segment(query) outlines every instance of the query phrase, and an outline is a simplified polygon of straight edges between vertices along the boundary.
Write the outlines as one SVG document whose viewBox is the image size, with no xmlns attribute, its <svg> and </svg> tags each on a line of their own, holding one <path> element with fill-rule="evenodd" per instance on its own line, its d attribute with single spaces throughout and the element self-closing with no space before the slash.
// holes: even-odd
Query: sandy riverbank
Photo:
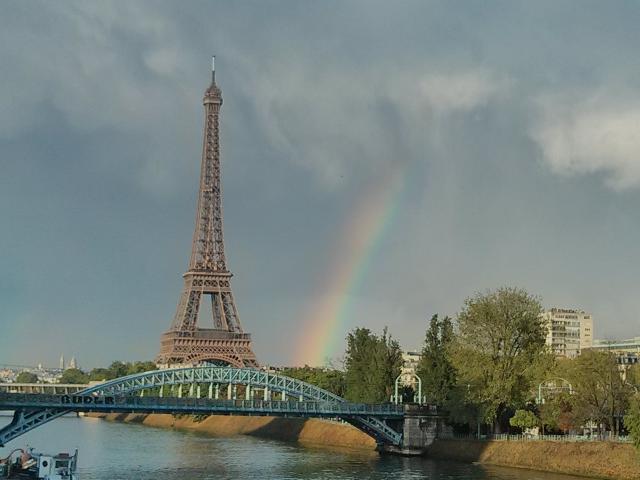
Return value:
<svg viewBox="0 0 640 480">
<path fill-rule="evenodd" d="M 640 455 L 632 445 L 612 442 L 598 442 L 500 441 L 446 440 L 437 440 L 429 449 L 428 456 L 437 459 L 444 459 L 493 465 L 522 468 L 606 479 L 625 480 L 640 480 Z"/>
<path fill-rule="evenodd" d="M 350 425 L 326 420 L 293 418 L 237 416 L 223 416 L 213 415 L 198 421 L 191 416 L 175 417 L 171 415 L 161 414 L 142 415 L 138 414 L 104 414 L 99 416 L 111 421 L 121 421 L 129 423 L 138 423 L 153 427 L 192 431 L 214 436 L 248 435 L 285 441 L 360 449 L 374 450 L 376 446 L 375 442 L 372 438 Z"/>
</svg>

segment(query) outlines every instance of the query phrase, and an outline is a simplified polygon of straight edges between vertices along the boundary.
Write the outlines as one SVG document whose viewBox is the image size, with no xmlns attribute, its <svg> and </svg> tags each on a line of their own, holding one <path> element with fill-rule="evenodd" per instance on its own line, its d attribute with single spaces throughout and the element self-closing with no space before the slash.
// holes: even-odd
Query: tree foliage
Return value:
<svg viewBox="0 0 640 480">
<path fill-rule="evenodd" d="M 626 376 L 626 382 L 634 389 L 640 389 L 640 364 L 634 364 L 627 369 Z"/>
<path fill-rule="evenodd" d="M 119 361 L 113 361 L 110 366 L 106 368 L 102 367 L 95 368 L 89 372 L 89 379 L 92 381 L 101 381 L 110 380 L 133 374 L 154 370 L 157 368 L 154 362 L 148 361 L 125 362 Z"/>
<path fill-rule="evenodd" d="M 349 401 L 375 403 L 388 401 L 390 397 L 396 377 L 400 374 L 402 362 L 402 354 L 398 342 L 390 336 L 386 328 L 380 336 L 373 334 L 368 328 L 356 328 L 347 335 L 347 348 L 345 358 L 345 379 L 346 385 L 345 396 Z"/>
<path fill-rule="evenodd" d="M 540 423 L 538 418 L 532 411 L 520 409 L 515 412 L 514 416 L 510 418 L 509 422 L 511 426 L 519 428 L 523 430 L 536 427 Z"/>
<path fill-rule="evenodd" d="M 544 402 L 539 408 L 539 414 L 542 425 L 549 430 L 566 433 L 570 430 L 579 427 L 579 422 L 574 412 L 575 408 L 575 396 L 569 393 L 564 391 L 562 392 L 545 397 Z"/>
<path fill-rule="evenodd" d="M 614 354 L 608 352 L 585 350 L 575 359 L 565 364 L 566 376 L 573 388 L 574 413 L 578 423 L 585 423 L 591 420 L 606 427 L 617 434 L 619 425 L 616 420 L 624 414 L 631 392 L 631 387 L 624 382 Z"/>
<path fill-rule="evenodd" d="M 89 376 L 80 370 L 75 368 L 65 369 L 58 383 L 67 384 L 86 384 L 89 380 Z"/>
<path fill-rule="evenodd" d="M 27 371 L 21 371 L 17 376 L 15 381 L 18 383 L 37 383 L 38 381 L 38 376 L 35 374 L 31 372 Z"/>
<path fill-rule="evenodd" d="M 636 394 L 631 401 L 629 409 L 627 414 L 624 418 L 624 424 L 627 429 L 632 440 L 636 448 L 640 449 L 640 395 Z"/>
<path fill-rule="evenodd" d="M 341 397 L 345 396 L 345 372 L 339 370 L 333 369 L 309 367 L 305 365 L 305 367 L 283 369 L 282 374 L 286 376 L 304 381 L 329 391 Z"/>
<path fill-rule="evenodd" d="M 445 317 L 440 321 L 437 314 L 432 316 L 426 334 L 425 341 L 416 374 L 421 378 L 423 394 L 426 398 L 427 402 L 445 407 L 451 398 L 451 392 L 456 382 L 456 373 L 450 357 L 452 343 L 454 338 L 453 325 L 449 317 Z"/>
<path fill-rule="evenodd" d="M 499 432 L 506 413 L 511 409 L 522 407 L 530 396 L 535 379 L 539 374 L 539 365 L 547 361 L 545 350 L 546 332 L 541 319 L 542 309 L 539 299 L 522 290 L 513 288 L 501 288 L 495 291 L 477 295 L 467 300 L 458 316 L 458 330 L 453 357 L 454 363 L 462 385 L 468 385 L 468 399 L 479 407 L 479 412 L 486 423 L 493 423 Z"/>
</svg>

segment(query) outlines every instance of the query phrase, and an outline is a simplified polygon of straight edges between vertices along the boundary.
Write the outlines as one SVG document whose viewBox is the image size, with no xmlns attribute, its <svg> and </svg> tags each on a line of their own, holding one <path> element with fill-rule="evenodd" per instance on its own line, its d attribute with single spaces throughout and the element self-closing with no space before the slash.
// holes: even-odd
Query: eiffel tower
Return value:
<svg viewBox="0 0 640 480">
<path fill-rule="evenodd" d="M 173 322 L 169 330 L 162 335 L 160 352 L 156 359 L 158 366 L 191 365 L 204 363 L 223 364 L 238 367 L 254 367 L 258 365 L 252 349 L 250 334 L 243 332 L 230 284 L 232 275 L 227 267 L 224 250 L 219 133 L 219 117 L 222 100 L 221 90 L 215 83 L 215 56 L 212 62 L 212 82 L 205 92 L 203 101 L 205 112 L 204 137 L 196 220 L 189 268 L 183 276 L 184 285 Z M 202 328 L 198 326 L 199 310 L 204 297 L 210 297 L 213 328 Z"/>
</svg>

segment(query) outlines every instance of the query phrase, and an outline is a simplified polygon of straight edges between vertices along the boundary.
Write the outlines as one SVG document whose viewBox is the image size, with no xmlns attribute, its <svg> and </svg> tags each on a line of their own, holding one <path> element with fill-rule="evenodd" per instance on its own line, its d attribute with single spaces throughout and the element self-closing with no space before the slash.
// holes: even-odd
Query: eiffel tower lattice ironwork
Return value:
<svg viewBox="0 0 640 480">
<path fill-rule="evenodd" d="M 243 332 L 230 284 L 231 274 L 227 268 L 224 250 L 219 135 L 219 117 L 222 100 L 221 90 L 215 83 L 215 61 L 212 66 L 212 82 L 204 96 L 205 122 L 200 181 L 196 220 L 189 269 L 184 275 L 184 286 L 173 322 L 169 330 L 162 335 L 160 352 L 156 359 L 157 365 L 166 366 L 182 364 L 192 365 L 206 362 L 231 365 L 237 367 L 258 366 L 251 344 L 250 334 Z M 213 324 L 213 328 L 202 328 L 197 325 L 201 303 L 206 297 L 210 298 Z"/>
</svg>

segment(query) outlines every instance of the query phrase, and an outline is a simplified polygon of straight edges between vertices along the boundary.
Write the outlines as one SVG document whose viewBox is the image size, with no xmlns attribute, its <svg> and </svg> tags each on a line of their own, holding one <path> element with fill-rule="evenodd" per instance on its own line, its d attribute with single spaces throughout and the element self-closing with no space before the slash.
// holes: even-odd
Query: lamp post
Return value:
<svg viewBox="0 0 640 480">
<path fill-rule="evenodd" d="M 548 383 L 552 381 L 560 380 L 568 385 L 569 393 L 571 396 L 573 393 L 572 385 L 570 382 L 563 378 L 559 377 L 549 379 L 545 380 L 538 385 L 538 395 L 536 399 L 536 404 L 540 405 L 544 403 L 544 399 L 542 395 L 542 388 L 543 384 Z M 559 388 L 563 388 L 565 387 L 561 387 Z"/>
<path fill-rule="evenodd" d="M 422 403 L 422 390 L 421 383 L 422 383 L 420 378 L 417 374 L 413 373 L 408 373 L 401 374 L 395 379 L 394 390 L 394 394 L 392 398 L 393 403 L 397 404 L 403 402 L 400 402 L 401 398 L 399 395 L 399 387 L 400 381 L 404 375 L 410 375 L 417 380 L 418 389 L 417 398 L 417 403 L 421 405 Z"/>
</svg>

